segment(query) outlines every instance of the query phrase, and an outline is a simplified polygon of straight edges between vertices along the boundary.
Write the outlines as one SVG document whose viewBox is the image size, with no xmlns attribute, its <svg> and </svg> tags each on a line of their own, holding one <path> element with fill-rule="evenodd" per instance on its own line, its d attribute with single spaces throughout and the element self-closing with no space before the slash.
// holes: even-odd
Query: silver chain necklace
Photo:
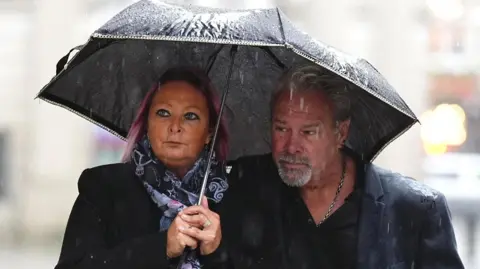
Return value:
<svg viewBox="0 0 480 269">
<path fill-rule="evenodd" d="M 327 218 L 329 218 L 336 203 L 339 197 L 339 195 L 344 183 L 346 171 L 346 162 L 344 156 L 342 159 L 342 173 L 340 181 L 335 194 L 334 198 L 329 207 L 328 210 L 323 219 L 317 226 L 321 225 Z"/>
</svg>

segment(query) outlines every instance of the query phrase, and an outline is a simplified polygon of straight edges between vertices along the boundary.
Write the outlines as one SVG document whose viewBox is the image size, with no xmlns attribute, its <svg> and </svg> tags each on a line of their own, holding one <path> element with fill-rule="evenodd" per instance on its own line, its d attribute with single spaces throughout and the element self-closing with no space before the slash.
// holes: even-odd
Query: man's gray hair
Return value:
<svg viewBox="0 0 480 269">
<path fill-rule="evenodd" d="M 282 77 L 272 99 L 272 105 L 274 105 L 281 92 L 286 91 L 296 92 L 300 91 L 317 90 L 324 92 L 333 105 L 334 121 L 335 124 L 350 119 L 351 115 L 351 101 L 347 83 L 344 79 L 317 65 L 310 65 L 291 70 Z"/>
</svg>

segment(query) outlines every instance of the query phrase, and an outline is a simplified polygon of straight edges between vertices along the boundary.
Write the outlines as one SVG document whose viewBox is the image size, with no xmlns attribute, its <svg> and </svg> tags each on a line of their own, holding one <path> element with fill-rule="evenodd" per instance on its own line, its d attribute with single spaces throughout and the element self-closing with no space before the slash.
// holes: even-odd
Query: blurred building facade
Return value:
<svg viewBox="0 0 480 269">
<path fill-rule="evenodd" d="M 118 161 L 124 143 L 61 108 L 33 99 L 38 90 L 54 76 L 56 62 L 74 46 L 84 43 L 91 32 L 133 1 L 129 0 L 97 0 L 83 1 L 41 0 L 33 2 L 25 1 L 0 1 L 0 25 L 15 25 L 0 28 L 2 39 L 0 46 L 0 113 L 0 242 L 20 242 L 34 238 L 60 240 L 72 205 L 77 194 L 76 184 L 81 171 L 88 167 Z M 365 58 L 384 74 L 418 116 L 442 103 L 461 104 L 470 120 L 466 142 L 460 145 L 442 145 L 445 152 L 476 154 L 480 153 L 480 138 L 478 83 L 480 56 L 476 51 L 480 44 L 480 8 L 470 7 L 468 14 L 465 7 L 474 3 L 450 0 L 452 6 L 444 7 L 417 0 L 392 1 L 354 0 L 256 0 L 252 1 L 186 0 L 182 2 L 209 6 L 247 8 L 258 8 L 278 6 L 299 26 L 320 40 L 345 51 Z M 421 127 L 417 125 L 385 149 L 375 162 L 380 165 L 422 180 L 431 178 L 439 166 L 444 166 L 436 154 L 432 155 L 421 135 Z M 480 266 L 480 226 L 471 215 L 465 215 L 460 209 L 453 212 L 462 257 L 472 266 Z M 445 186 L 449 186 L 457 181 L 448 181 Z M 480 183 L 480 171 L 475 179 Z"/>
</svg>

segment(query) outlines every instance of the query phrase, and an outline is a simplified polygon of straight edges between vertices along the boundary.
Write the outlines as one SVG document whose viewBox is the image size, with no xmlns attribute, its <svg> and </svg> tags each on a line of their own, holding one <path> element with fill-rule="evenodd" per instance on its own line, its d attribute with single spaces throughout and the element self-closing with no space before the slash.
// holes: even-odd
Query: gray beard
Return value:
<svg viewBox="0 0 480 269">
<path fill-rule="evenodd" d="M 310 181 L 312 174 L 312 169 L 308 167 L 304 169 L 289 169 L 284 167 L 279 163 L 277 163 L 277 167 L 279 175 L 283 182 L 287 185 L 291 187 L 301 187 L 305 185 Z"/>
<path fill-rule="evenodd" d="M 280 177 L 285 184 L 292 187 L 302 187 L 310 181 L 312 174 L 312 168 L 309 159 L 305 157 L 300 156 L 296 156 L 292 154 L 282 153 L 276 161 L 278 172 Z M 295 164 L 302 164 L 306 167 L 298 168 L 288 168 L 284 166 L 282 162 L 285 162 Z"/>
</svg>

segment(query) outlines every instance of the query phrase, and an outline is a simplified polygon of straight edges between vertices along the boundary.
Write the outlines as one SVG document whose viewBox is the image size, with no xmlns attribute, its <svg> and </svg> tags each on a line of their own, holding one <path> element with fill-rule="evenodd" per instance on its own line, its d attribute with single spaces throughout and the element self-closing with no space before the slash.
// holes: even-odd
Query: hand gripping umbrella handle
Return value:
<svg viewBox="0 0 480 269">
<path fill-rule="evenodd" d="M 216 141 L 217 135 L 221 121 L 224 108 L 230 85 L 230 79 L 232 75 L 234 63 L 235 56 L 238 49 L 238 45 L 234 45 L 231 47 L 230 54 L 231 60 L 228 73 L 227 82 L 225 89 L 222 94 L 222 100 L 221 98 L 220 108 L 217 119 L 216 123 L 215 128 L 209 150 L 207 166 L 205 172 L 200 191 L 196 205 L 201 205 L 201 202 L 204 195 L 208 177 L 211 168 L 211 164 L 215 147 L 214 146 Z M 178 264 L 176 269 L 181 269 L 190 250 L 190 248 L 186 248 L 181 256 Z"/>
</svg>

